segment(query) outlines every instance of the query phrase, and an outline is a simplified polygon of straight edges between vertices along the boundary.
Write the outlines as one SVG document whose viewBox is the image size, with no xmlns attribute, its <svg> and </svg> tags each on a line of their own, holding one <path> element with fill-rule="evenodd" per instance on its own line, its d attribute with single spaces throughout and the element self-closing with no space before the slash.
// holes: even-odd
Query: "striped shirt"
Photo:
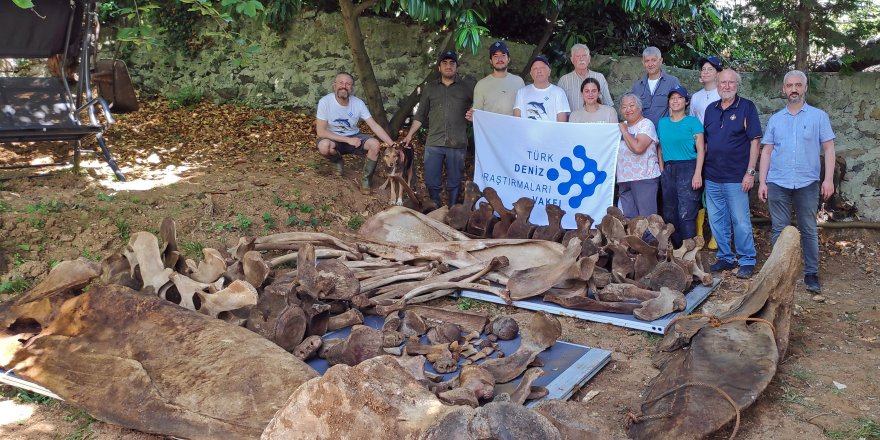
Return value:
<svg viewBox="0 0 880 440">
<path fill-rule="evenodd" d="M 601 104 L 615 107 L 610 93 L 608 84 L 603 74 L 589 69 L 586 77 L 581 77 L 574 71 L 562 76 L 558 82 L 558 86 L 564 90 L 568 99 L 570 108 L 573 111 L 581 109 L 585 106 L 581 92 L 581 84 L 588 78 L 593 78 L 597 80 L 600 86 Z"/>
</svg>

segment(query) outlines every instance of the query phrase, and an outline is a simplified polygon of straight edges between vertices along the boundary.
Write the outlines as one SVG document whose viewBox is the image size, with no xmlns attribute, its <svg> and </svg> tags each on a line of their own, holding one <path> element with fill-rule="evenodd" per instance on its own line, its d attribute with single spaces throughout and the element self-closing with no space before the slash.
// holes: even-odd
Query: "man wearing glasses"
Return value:
<svg viewBox="0 0 880 440">
<path fill-rule="evenodd" d="M 739 267 L 736 277 L 745 279 L 750 278 L 754 271 L 756 256 L 750 215 L 749 190 L 754 186 L 759 149 L 759 144 L 762 133 L 757 109 L 753 102 L 737 95 L 738 86 L 741 81 L 740 75 L 732 69 L 725 69 L 718 75 L 718 90 L 721 99 L 712 104 L 706 109 L 704 125 L 707 150 L 704 167 L 705 190 L 710 227 L 717 243 L 716 262 L 709 267 L 713 273 L 737 267 L 737 259 L 731 247 L 731 237 L 734 241 Z"/>
</svg>

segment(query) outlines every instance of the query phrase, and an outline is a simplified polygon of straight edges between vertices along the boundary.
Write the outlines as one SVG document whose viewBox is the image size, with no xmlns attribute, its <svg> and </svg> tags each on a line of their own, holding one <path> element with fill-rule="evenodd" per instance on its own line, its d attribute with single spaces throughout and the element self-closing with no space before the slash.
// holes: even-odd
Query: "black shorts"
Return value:
<svg viewBox="0 0 880 440">
<path fill-rule="evenodd" d="M 358 147 L 355 147 L 345 142 L 340 142 L 324 138 L 317 138 L 316 145 L 325 139 L 333 143 L 334 144 L 334 148 L 339 154 L 344 155 L 348 154 L 365 155 L 366 151 L 365 145 L 366 141 L 372 138 L 371 136 L 363 133 L 359 133 L 354 136 L 360 139 L 360 143 Z"/>
</svg>

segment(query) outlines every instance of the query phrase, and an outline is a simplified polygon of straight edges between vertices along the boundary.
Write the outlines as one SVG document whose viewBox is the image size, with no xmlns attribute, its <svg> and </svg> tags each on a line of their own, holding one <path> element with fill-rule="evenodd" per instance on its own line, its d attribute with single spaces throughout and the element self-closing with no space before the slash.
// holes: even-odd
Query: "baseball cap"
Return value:
<svg viewBox="0 0 880 440">
<path fill-rule="evenodd" d="M 722 61 L 717 57 L 711 56 L 706 57 L 699 58 L 698 65 L 698 69 L 701 69 L 704 64 L 708 62 L 718 71 L 722 71 Z"/>
<path fill-rule="evenodd" d="M 500 51 L 509 56 L 509 51 L 507 45 L 502 41 L 497 41 L 491 45 L 490 44 L 489 51 L 489 56 L 492 57 L 496 52 Z"/>
<path fill-rule="evenodd" d="M 529 64 L 529 68 L 530 70 L 534 63 L 540 61 L 544 63 L 549 67 L 550 65 L 548 60 L 545 56 L 541 55 L 537 55 L 539 56 L 535 56 L 530 62 Z"/>
<path fill-rule="evenodd" d="M 690 98 L 689 94 L 687 90 L 684 86 L 680 85 L 670 90 L 667 96 L 670 97 L 674 94 L 678 94 L 684 98 L 685 98 L 685 100 L 689 102 Z"/>
<path fill-rule="evenodd" d="M 458 56 L 456 52 L 452 51 L 447 51 L 442 53 L 438 59 L 438 64 L 444 61 L 445 60 L 449 59 L 453 60 L 457 65 L 458 63 Z"/>
</svg>

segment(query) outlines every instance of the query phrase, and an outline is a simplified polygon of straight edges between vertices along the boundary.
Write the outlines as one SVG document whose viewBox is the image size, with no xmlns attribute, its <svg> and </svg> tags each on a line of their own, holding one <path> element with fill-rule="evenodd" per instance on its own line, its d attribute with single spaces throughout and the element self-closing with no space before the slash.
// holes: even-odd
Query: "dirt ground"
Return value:
<svg viewBox="0 0 880 440">
<path fill-rule="evenodd" d="M 41 279 L 56 262 L 81 256 L 99 260 L 123 246 L 131 232 L 145 230 L 157 233 L 162 218 L 175 218 L 182 248 L 189 258 L 200 257 L 202 247 L 229 248 L 241 236 L 297 230 L 314 230 L 341 234 L 355 230 L 365 218 L 387 206 L 387 192 L 363 197 L 357 190 L 361 159 L 349 159 L 343 180 L 332 175 L 330 166 L 314 150 L 311 114 L 208 105 L 170 110 L 168 102 L 148 102 L 140 112 L 121 116 L 106 137 L 129 182 L 115 182 L 99 156 L 86 156 L 79 174 L 64 171 L 49 177 L 0 180 L 0 247 L 5 255 L 5 268 L 0 264 L 0 301 L 11 298 Z M 754 406 L 745 411 L 738 439 L 880 439 L 880 331 L 880 274 L 880 235 L 866 231 L 825 231 L 821 232 L 823 298 L 814 298 L 798 284 L 790 347 L 775 379 Z M 612 362 L 572 397 L 582 405 L 584 419 L 615 437 L 623 438 L 625 414 L 637 411 L 641 390 L 656 373 L 649 360 L 660 337 L 652 334 L 563 317 L 563 340 L 613 351 Z M 0 386 L 0 438 L 33 439 L 149 439 L 157 437 L 98 422 L 74 406 Z M 68 154 L 68 146 L 0 146 L 0 164 L 62 161 Z M 748 285 L 726 272 L 722 285 L 702 307 L 709 312 L 741 295 Z M 473 308 L 491 313 L 526 316 L 529 312 L 477 302 Z M 767 229 L 756 229 L 760 260 L 766 259 L 770 249 Z M 34 170 L 17 170 L 0 175 L 5 179 Z M 713 438 L 728 438 L 729 428 Z M 438 302 L 453 305 L 452 299 Z"/>
</svg>

